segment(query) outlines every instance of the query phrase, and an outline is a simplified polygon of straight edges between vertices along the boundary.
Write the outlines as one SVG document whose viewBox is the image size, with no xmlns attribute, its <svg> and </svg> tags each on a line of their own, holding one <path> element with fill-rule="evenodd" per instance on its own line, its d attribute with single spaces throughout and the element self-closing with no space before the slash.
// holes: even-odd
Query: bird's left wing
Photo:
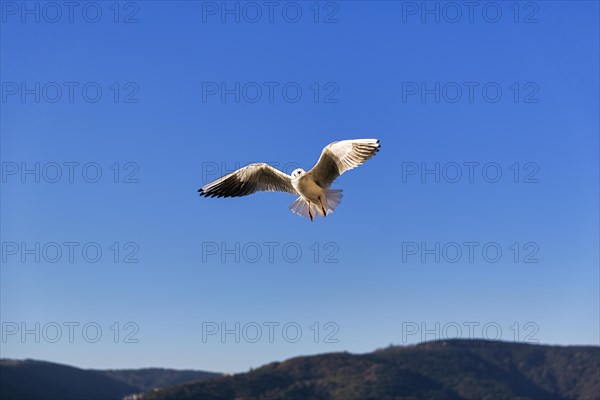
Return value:
<svg viewBox="0 0 600 400">
<path fill-rule="evenodd" d="M 239 169 L 212 182 L 204 186 L 198 190 L 201 196 L 210 197 L 234 197 L 245 196 L 260 191 L 276 191 L 297 194 L 297 192 L 291 184 L 291 177 L 283 172 L 265 163 L 255 163 Z"/>
<path fill-rule="evenodd" d="M 306 175 L 311 177 L 321 188 L 328 188 L 333 182 L 338 177 L 346 171 L 354 168 L 362 164 L 372 157 L 378 152 L 380 147 L 379 140 L 375 139 L 356 139 L 354 140 L 345 140 L 332 143 L 325 147 L 317 163 Z"/>
</svg>

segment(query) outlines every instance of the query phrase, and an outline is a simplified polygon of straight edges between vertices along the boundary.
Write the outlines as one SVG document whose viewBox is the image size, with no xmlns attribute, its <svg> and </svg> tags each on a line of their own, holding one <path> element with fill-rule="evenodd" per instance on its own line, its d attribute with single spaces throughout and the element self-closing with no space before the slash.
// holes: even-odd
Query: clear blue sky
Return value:
<svg viewBox="0 0 600 400">
<path fill-rule="evenodd" d="M 2 246 L 1 285 L 2 357 L 43 359 L 95 369 L 157 366 L 233 372 L 298 355 L 337 351 L 366 352 L 385 345 L 421 342 L 421 327 L 434 331 L 424 339 L 456 335 L 456 324 L 468 338 L 468 324 L 475 323 L 474 336 L 494 337 L 498 326 L 505 341 L 532 339 L 551 344 L 599 344 L 599 8 L 597 2 L 483 3 L 471 11 L 428 2 L 430 14 L 417 2 L 280 3 L 272 9 L 239 3 L 239 19 L 221 9 L 221 2 L 137 2 L 125 3 L 99 2 L 69 10 L 31 1 L 29 14 L 18 2 L 1 2 L 1 70 Z M 197 197 L 197 188 L 240 164 L 265 161 L 290 169 L 312 167 L 324 146 L 338 139 L 379 137 L 383 150 L 365 165 L 342 176 L 334 186 L 344 189 L 345 199 L 333 215 L 312 223 L 287 210 L 294 196 L 264 193 L 241 199 L 209 199 Z M 224 322 L 232 330 L 240 322 L 240 344 L 233 336 L 202 335 Z M 40 344 L 31 333 L 21 339 L 22 327 L 35 331 L 39 322 Z M 269 322 L 275 322 L 273 344 L 268 341 Z M 472 263 L 465 243 L 475 242 Z M 299 341 L 291 343 L 297 326 L 303 330 Z M 70 323 L 76 323 L 72 344 L 68 337 Z M 264 335 L 253 344 L 257 323 Z M 91 262 L 98 247 L 103 252 L 98 262 Z M 420 174 L 439 167 L 439 183 L 434 173 Z M 315 322 L 321 335 L 314 344 Z M 98 326 L 103 334 L 92 344 Z M 53 343 L 58 325 L 63 334 Z"/>
</svg>

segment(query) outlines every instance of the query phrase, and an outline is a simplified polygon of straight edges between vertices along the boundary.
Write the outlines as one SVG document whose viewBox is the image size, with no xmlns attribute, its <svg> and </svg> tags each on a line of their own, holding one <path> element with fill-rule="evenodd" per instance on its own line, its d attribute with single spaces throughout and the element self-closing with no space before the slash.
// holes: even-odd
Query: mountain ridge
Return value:
<svg viewBox="0 0 600 400">
<path fill-rule="evenodd" d="M 68 400 L 119 400 L 126 396 L 147 391 L 160 386 L 169 386 L 214 377 L 222 374 L 203 371 L 159 368 L 126 369 L 112 370 L 84 369 L 58 363 L 29 359 L 22 360 L 8 359 L 0 359 L 0 399 L 27 399 L 54 400 L 58 398 Z"/>
<path fill-rule="evenodd" d="M 419 398 L 438 399 L 571 399 L 600 400 L 600 347 L 593 345 L 548 345 L 472 339 L 457 339 L 425 342 L 411 345 L 380 348 L 368 353 L 335 352 L 295 357 L 282 361 L 272 362 L 247 372 L 229 375 L 193 370 L 175 370 L 163 368 L 117 369 L 103 370 L 79 368 L 45 361 L 0 359 L 0 399 L 26 399 L 104 400 L 130 398 L 149 400 L 191 399 L 214 400 L 302 400 L 399 400 Z"/>
<path fill-rule="evenodd" d="M 352 400 L 356 399 L 393 400 L 421 398 L 438 399 L 600 399 L 600 346 L 560 346 L 479 340 L 440 340 L 408 346 L 393 346 L 361 354 L 342 352 L 296 357 L 280 362 L 273 362 L 245 373 L 219 377 L 201 382 L 185 384 L 157 390 L 143 394 L 143 400 L 195 399 L 212 400 L 239 399 L 282 400 Z"/>
</svg>

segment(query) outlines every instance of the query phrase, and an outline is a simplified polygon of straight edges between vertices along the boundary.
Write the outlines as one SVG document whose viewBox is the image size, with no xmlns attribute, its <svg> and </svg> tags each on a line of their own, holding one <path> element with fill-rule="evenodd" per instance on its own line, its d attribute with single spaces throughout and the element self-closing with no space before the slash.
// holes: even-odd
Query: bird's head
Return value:
<svg viewBox="0 0 600 400">
<path fill-rule="evenodd" d="M 306 171 L 301 168 L 296 168 L 292 173 L 292 178 L 296 178 L 296 179 L 300 177 L 306 173 Z"/>
</svg>

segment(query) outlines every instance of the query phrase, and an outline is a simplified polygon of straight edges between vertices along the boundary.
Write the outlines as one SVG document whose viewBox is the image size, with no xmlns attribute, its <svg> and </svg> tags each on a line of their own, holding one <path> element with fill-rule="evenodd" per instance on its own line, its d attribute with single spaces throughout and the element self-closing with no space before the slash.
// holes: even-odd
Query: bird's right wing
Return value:
<svg viewBox="0 0 600 400">
<path fill-rule="evenodd" d="M 201 196 L 208 197 L 234 197 L 245 196 L 260 191 L 272 191 L 285 192 L 293 194 L 298 194 L 291 183 L 291 177 L 283 172 L 265 163 L 255 163 L 239 169 L 212 182 L 207 184 L 198 190 Z"/>
<path fill-rule="evenodd" d="M 353 140 L 345 140 L 331 143 L 323 149 L 322 153 L 318 162 L 307 174 L 322 188 L 328 188 L 333 182 L 338 177 L 346 171 L 357 167 L 365 162 L 372 157 L 378 152 L 380 147 L 379 140 L 375 139 L 355 139 Z"/>
</svg>

